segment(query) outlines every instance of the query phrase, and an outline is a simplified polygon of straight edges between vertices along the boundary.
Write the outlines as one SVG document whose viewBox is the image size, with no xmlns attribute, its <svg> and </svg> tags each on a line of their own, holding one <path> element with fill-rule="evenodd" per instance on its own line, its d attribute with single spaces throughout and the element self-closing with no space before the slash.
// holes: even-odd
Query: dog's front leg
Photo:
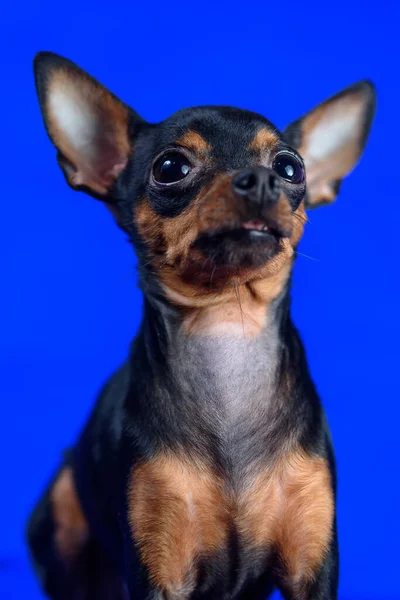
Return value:
<svg viewBox="0 0 400 600">
<path fill-rule="evenodd" d="M 336 526 L 334 526 L 334 533 L 329 548 L 319 569 L 313 576 L 308 578 L 300 577 L 287 578 L 280 587 L 285 600 L 337 600 L 338 596 L 338 574 L 339 568 Z"/>
</svg>

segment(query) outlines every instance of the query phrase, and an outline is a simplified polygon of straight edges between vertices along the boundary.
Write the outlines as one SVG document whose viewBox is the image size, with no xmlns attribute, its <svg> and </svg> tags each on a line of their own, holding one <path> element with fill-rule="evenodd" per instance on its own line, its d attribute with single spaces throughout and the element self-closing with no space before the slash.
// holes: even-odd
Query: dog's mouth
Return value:
<svg viewBox="0 0 400 600">
<path fill-rule="evenodd" d="M 260 220 L 250 220 L 242 223 L 240 228 L 246 232 L 251 236 L 256 238 L 266 236 L 274 236 L 277 238 L 282 237 L 281 232 Z"/>
<path fill-rule="evenodd" d="M 280 251 L 280 240 L 285 236 L 283 231 L 261 219 L 250 219 L 203 232 L 198 238 L 193 246 L 211 257 L 213 262 L 229 267 L 257 268 L 263 265 Z"/>
<path fill-rule="evenodd" d="M 248 220 L 250 221 L 245 221 L 241 226 L 242 228 L 251 231 L 259 231 L 263 232 L 268 231 L 268 227 L 265 223 L 260 220 Z"/>
<path fill-rule="evenodd" d="M 242 240 L 243 242 L 247 240 L 250 243 L 258 241 L 267 241 L 273 239 L 277 241 L 285 236 L 285 232 L 261 219 L 250 219 L 238 223 L 223 226 L 203 232 L 196 241 L 195 244 L 197 246 L 206 240 L 211 240 L 222 241 L 222 239 L 227 238 L 238 241 Z"/>
</svg>

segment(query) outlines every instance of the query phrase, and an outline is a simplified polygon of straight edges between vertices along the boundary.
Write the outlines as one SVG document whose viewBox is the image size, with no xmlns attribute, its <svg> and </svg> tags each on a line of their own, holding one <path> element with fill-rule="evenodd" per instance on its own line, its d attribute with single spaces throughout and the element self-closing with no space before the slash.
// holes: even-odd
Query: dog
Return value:
<svg viewBox="0 0 400 600">
<path fill-rule="evenodd" d="M 102 201 L 131 241 L 137 254 L 139 280 L 144 299 L 143 319 L 128 360 L 107 382 L 79 439 L 67 453 L 30 518 L 27 535 L 32 559 L 45 594 L 55 600 L 129 599 L 134 600 L 263 600 L 277 588 L 286 600 L 336 600 L 338 584 L 338 546 L 335 501 L 337 472 L 327 420 L 309 372 L 305 351 L 290 314 L 290 284 L 296 250 L 307 222 L 306 210 L 335 201 L 342 179 L 350 173 L 361 156 L 373 119 L 376 93 L 373 84 L 365 79 L 336 94 L 280 132 L 269 120 L 255 113 L 226 106 L 205 106 L 181 110 L 159 124 L 150 124 L 70 60 L 42 51 L 34 59 L 35 83 L 46 129 L 57 151 L 58 162 L 69 185 Z"/>
</svg>

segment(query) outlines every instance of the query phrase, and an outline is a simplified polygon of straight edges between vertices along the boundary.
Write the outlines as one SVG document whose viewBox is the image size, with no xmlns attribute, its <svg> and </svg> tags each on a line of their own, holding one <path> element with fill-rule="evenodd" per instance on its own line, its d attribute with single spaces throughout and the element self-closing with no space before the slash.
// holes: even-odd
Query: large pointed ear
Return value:
<svg viewBox="0 0 400 600">
<path fill-rule="evenodd" d="M 144 121 L 103 86 L 72 62 L 53 53 L 41 52 L 35 56 L 34 69 L 36 86 L 45 126 L 51 140 L 58 150 L 58 161 L 70 185 L 75 189 L 81 189 L 101 199 L 106 199 L 116 179 L 126 166 L 132 149 L 132 132 L 137 133 Z"/>
<path fill-rule="evenodd" d="M 354 168 L 360 157 L 368 136 L 374 114 L 376 97 L 373 85 L 368 81 L 361 81 L 335 95 L 298 120 L 289 125 L 284 132 L 284 136 L 290 145 L 298 150 L 304 159 L 306 168 L 307 186 L 306 207 L 311 208 L 334 201 L 338 192 L 342 178 L 346 176 Z"/>
</svg>

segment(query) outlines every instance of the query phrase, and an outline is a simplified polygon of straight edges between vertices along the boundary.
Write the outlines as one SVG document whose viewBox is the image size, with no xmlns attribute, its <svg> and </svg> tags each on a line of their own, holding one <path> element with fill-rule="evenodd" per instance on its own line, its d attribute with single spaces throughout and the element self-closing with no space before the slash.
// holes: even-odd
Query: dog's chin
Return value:
<svg viewBox="0 0 400 600">
<path fill-rule="evenodd" d="M 194 247 L 201 250 L 203 254 L 211 259 L 209 263 L 228 270 L 253 269 L 257 269 L 266 265 L 280 250 L 280 237 L 278 233 L 274 232 L 267 228 L 251 228 L 240 227 L 233 229 L 220 229 L 217 231 L 204 233 L 196 240 Z"/>
</svg>

